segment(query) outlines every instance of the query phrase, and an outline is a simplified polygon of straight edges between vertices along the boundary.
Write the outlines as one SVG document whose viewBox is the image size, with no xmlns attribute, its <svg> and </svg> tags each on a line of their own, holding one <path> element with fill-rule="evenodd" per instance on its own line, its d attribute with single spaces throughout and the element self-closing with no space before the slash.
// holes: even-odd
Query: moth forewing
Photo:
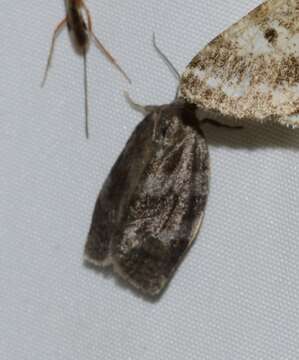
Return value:
<svg viewBox="0 0 299 360">
<path fill-rule="evenodd" d="M 97 201 L 85 250 L 86 258 L 99 265 L 112 264 L 115 271 L 132 285 L 148 295 L 156 295 L 164 288 L 188 248 L 196 236 L 201 223 L 208 194 L 209 160 L 207 144 L 201 131 L 196 124 L 194 108 L 178 101 L 172 104 L 158 108 L 147 116 L 136 128 L 112 170 L 101 191 Z"/>
<path fill-rule="evenodd" d="M 141 173 L 143 172 L 146 164 L 151 156 L 151 145 L 152 139 L 148 137 L 149 127 L 153 124 L 145 119 L 138 125 L 128 141 L 125 147 L 112 168 L 101 190 L 96 203 L 87 242 L 85 248 L 85 255 L 86 259 L 100 266 L 106 266 L 112 264 L 112 239 L 114 238 L 125 211 L 130 198 L 135 188 Z"/>
<path fill-rule="evenodd" d="M 265 2 L 235 24 L 219 35 L 194 57 L 182 76 L 180 88 L 180 92 L 187 101 L 198 106 L 201 117 L 207 117 L 224 122 L 255 122 L 259 123 L 274 122 L 290 127 L 299 127 L 299 0 L 270 0 Z"/>
</svg>

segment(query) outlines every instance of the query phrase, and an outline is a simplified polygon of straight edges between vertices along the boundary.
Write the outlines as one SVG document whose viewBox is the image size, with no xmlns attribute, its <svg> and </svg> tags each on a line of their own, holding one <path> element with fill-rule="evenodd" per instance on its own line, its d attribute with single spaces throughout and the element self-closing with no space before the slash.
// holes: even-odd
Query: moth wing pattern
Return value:
<svg viewBox="0 0 299 360">
<path fill-rule="evenodd" d="M 252 121 L 260 123 L 269 122 L 275 122 L 290 127 L 299 127 L 299 0 L 269 0 L 259 6 L 235 24 L 218 36 L 196 55 L 183 73 L 179 90 L 186 100 L 197 105 L 204 115 L 220 121 Z"/>
<path fill-rule="evenodd" d="M 174 103 L 157 108 L 138 125 L 111 171 L 98 197 L 85 250 L 86 259 L 101 266 L 112 265 L 115 272 L 136 288 L 149 295 L 157 295 L 166 285 L 180 261 L 198 233 L 202 221 L 208 193 L 209 165 L 209 157 L 206 141 L 196 122 L 194 107 Z"/>
</svg>

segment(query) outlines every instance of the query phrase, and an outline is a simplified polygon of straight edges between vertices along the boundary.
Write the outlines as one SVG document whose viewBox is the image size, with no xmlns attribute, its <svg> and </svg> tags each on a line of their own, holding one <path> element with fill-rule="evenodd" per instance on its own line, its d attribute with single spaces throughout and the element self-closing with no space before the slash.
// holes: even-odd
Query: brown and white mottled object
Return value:
<svg viewBox="0 0 299 360">
<path fill-rule="evenodd" d="M 186 69 L 181 78 L 180 91 L 181 95 L 189 102 L 197 105 L 199 118 L 209 118 L 224 122 L 243 122 L 247 121 L 260 123 L 275 122 L 292 128 L 299 126 L 299 0 L 268 0 L 218 36 L 196 55 Z"/>
<path fill-rule="evenodd" d="M 202 221 L 208 194 L 209 166 L 208 148 L 198 120 L 234 121 L 243 123 L 247 120 L 255 123 L 276 122 L 293 128 L 299 125 L 299 0 L 273 0 L 265 3 L 216 38 L 193 59 L 181 78 L 179 97 L 169 105 L 144 107 L 132 105 L 146 112 L 146 116 L 134 131 L 106 180 L 97 200 L 85 249 L 85 260 L 99 266 L 111 266 L 115 272 L 136 288 L 148 295 L 157 295 L 163 290 L 198 233 Z M 163 58 L 168 61 L 158 49 Z"/>
</svg>

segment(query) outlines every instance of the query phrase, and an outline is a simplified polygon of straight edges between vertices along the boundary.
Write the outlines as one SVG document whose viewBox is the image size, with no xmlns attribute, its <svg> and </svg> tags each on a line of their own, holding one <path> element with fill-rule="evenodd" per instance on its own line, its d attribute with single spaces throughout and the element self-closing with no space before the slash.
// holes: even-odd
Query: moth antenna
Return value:
<svg viewBox="0 0 299 360">
<path fill-rule="evenodd" d="M 49 69 L 50 68 L 53 54 L 55 45 L 55 42 L 59 34 L 62 29 L 66 24 L 66 18 L 64 18 L 56 27 L 54 30 L 52 37 L 51 44 L 48 56 L 47 63 L 44 74 L 41 84 L 41 88 L 42 87 L 44 86 L 46 82 Z"/>
<path fill-rule="evenodd" d="M 178 71 L 172 63 L 168 58 L 162 51 L 158 46 L 156 42 L 155 32 L 154 34 L 153 32 L 153 45 L 155 49 L 159 55 L 168 67 L 170 70 L 174 75 L 179 82 L 181 78 L 179 73 Z"/>
<path fill-rule="evenodd" d="M 156 43 L 155 33 L 153 33 L 153 45 L 158 54 L 162 59 L 164 62 L 168 67 L 180 84 L 180 82 L 181 78 L 179 72 L 168 58 L 162 51 L 158 46 Z M 175 98 L 177 98 L 179 93 L 179 86 L 178 84 L 175 96 Z"/>
<path fill-rule="evenodd" d="M 139 112 L 140 112 L 146 116 L 147 115 L 151 112 L 155 110 L 157 107 L 158 106 L 153 106 L 149 105 L 147 106 L 141 105 L 137 103 L 133 100 L 132 99 L 127 91 L 124 91 L 124 96 L 129 105 L 135 110 Z"/>
<path fill-rule="evenodd" d="M 87 68 L 87 58 L 85 50 L 83 55 L 84 67 L 84 88 L 85 106 L 85 131 L 86 137 L 88 140 L 89 136 L 89 119 L 88 114 L 89 116 L 88 99 L 88 87 Z"/>
</svg>

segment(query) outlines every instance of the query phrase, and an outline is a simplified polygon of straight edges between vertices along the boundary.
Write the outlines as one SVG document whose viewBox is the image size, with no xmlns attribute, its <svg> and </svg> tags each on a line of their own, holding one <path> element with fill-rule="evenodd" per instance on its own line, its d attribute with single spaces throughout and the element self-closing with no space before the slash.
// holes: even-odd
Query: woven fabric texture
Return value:
<svg viewBox="0 0 299 360">
<path fill-rule="evenodd" d="M 84 138 L 83 60 L 73 50 L 66 30 L 58 38 L 47 84 L 42 90 L 40 86 L 54 26 L 64 15 L 63 0 L 43 1 L 2 0 L 0 19 L 1 26 L 0 89 L 0 146 L 1 160 L 0 183 L 0 358 L 10 360 L 99 360 L 183 360 L 294 360 L 299 358 L 299 188 L 299 132 L 278 128 L 255 128 L 236 130 L 204 126 L 211 157 L 211 177 L 209 198 L 203 225 L 197 239 L 161 298 L 152 302 L 140 297 L 108 272 L 98 272 L 83 263 L 83 249 L 97 195 L 111 167 L 133 129 L 143 116 L 128 107 L 123 95 L 123 90 L 128 90 L 133 99 L 142 104 L 160 104 L 172 101 L 177 85 L 176 80 L 154 50 L 152 44 L 152 32 L 156 34 L 157 42 L 180 72 L 207 42 L 261 2 L 257 0 L 212 0 L 154 0 L 148 1 L 88 0 L 87 4 L 92 14 L 95 32 L 130 76 L 133 82 L 130 86 L 96 48 L 91 46 L 88 56 L 90 123 L 90 140 Z"/>
</svg>

